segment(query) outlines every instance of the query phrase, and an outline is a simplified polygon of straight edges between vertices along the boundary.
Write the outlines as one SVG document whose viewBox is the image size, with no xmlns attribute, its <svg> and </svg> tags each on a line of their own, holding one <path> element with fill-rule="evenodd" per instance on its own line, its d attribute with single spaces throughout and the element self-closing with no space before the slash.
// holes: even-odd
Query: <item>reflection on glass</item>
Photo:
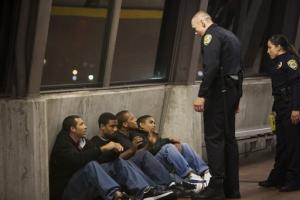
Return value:
<svg viewBox="0 0 300 200">
<path fill-rule="evenodd" d="M 78 74 L 78 70 L 74 69 L 72 72 L 73 75 L 77 75 Z"/>
<path fill-rule="evenodd" d="M 96 83 L 101 81 L 98 76 L 101 59 L 102 46 L 107 9 L 107 1 L 97 1 L 101 4 L 94 4 L 96 1 L 54 0 L 52 6 L 48 37 L 46 55 L 47 63 L 44 65 L 42 81 L 42 85 L 47 87 L 74 84 L 90 84 L 91 82 L 89 75 L 93 74 L 94 75 L 92 79 Z M 71 72 L 71 76 L 67 75 Z"/>
<path fill-rule="evenodd" d="M 147 80 L 160 80 L 166 78 L 166 74 L 159 73 L 155 72 L 155 66 L 160 32 L 163 12 L 164 0 L 148 1 L 135 1 L 135 10 L 128 9 L 129 0 L 122 4 L 122 9 L 117 38 L 113 63 L 112 74 L 111 80 L 113 84 Z M 133 6 L 134 2 L 131 2 L 131 6 Z"/>
<path fill-rule="evenodd" d="M 88 78 L 90 81 L 94 80 L 94 76 L 93 75 L 89 75 Z"/>
</svg>

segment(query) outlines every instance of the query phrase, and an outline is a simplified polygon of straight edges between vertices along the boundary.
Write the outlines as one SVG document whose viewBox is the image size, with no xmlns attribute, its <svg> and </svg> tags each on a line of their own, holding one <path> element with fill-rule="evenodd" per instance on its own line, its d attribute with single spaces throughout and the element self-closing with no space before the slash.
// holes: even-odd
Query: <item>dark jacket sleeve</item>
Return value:
<svg viewBox="0 0 300 200">
<path fill-rule="evenodd" d="M 96 160 L 102 152 L 99 148 L 93 147 L 84 148 L 82 151 L 77 150 L 76 146 L 72 143 L 71 139 L 69 139 L 67 135 L 61 135 L 58 139 L 57 145 L 55 148 L 55 154 L 61 165 L 65 166 L 65 168 L 76 171 L 84 166 L 84 165 L 93 160 Z"/>
<path fill-rule="evenodd" d="M 221 47 L 221 42 L 219 38 L 215 36 L 212 36 L 210 43 L 206 45 L 202 44 L 203 46 L 203 74 L 203 79 L 198 93 L 198 97 L 206 97 L 211 86 L 211 85 L 215 79 L 219 72 L 220 57 Z"/>
<path fill-rule="evenodd" d="M 292 94 L 292 110 L 296 111 L 300 111 L 300 75 L 299 62 L 297 62 L 297 69 L 293 69 L 289 67 L 287 67 L 287 71 L 288 79 L 290 83 L 289 85 L 291 86 Z"/>
<path fill-rule="evenodd" d="M 154 155 L 155 155 L 159 152 L 163 145 L 164 146 L 166 144 L 171 143 L 170 139 L 166 138 L 161 138 L 158 140 L 157 141 L 154 145 L 153 144 L 149 150 L 149 152 L 150 152 Z"/>
<path fill-rule="evenodd" d="M 98 162 L 100 163 L 104 163 L 113 161 L 119 157 L 119 153 L 112 151 L 108 151 L 110 152 L 103 152 L 97 159 Z"/>
<path fill-rule="evenodd" d="M 119 153 L 115 152 L 117 151 L 112 150 L 111 151 L 103 152 L 95 159 L 100 163 L 103 163 L 110 162 L 114 160 L 119 157 Z M 89 145 L 94 146 L 94 148 L 99 148 L 100 150 L 101 146 L 103 146 L 106 144 L 102 142 L 98 137 L 99 136 L 95 136 L 89 141 Z"/>
<path fill-rule="evenodd" d="M 292 88 L 292 110 L 296 111 L 300 111 L 300 79 L 298 78 L 299 79 L 295 81 Z"/>
</svg>

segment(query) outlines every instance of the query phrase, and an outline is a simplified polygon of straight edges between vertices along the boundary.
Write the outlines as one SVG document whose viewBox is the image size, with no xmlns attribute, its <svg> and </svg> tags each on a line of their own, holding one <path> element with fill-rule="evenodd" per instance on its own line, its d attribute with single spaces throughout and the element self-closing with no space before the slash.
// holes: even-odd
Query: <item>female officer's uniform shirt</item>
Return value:
<svg viewBox="0 0 300 200">
<path fill-rule="evenodd" d="M 283 97 L 286 99 L 291 99 L 286 103 L 291 103 L 290 110 L 300 111 L 300 71 L 299 67 L 300 63 L 298 58 L 289 53 L 285 53 L 276 57 L 273 61 L 276 66 L 271 69 L 272 87 L 272 93 L 275 98 L 273 109 L 278 110 L 276 106 L 276 100 L 281 97 Z"/>
</svg>

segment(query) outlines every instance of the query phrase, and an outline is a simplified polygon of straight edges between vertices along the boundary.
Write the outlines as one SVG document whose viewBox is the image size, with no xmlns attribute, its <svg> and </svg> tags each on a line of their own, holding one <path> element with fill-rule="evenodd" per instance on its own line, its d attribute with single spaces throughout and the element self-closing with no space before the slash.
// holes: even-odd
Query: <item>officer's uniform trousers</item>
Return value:
<svg viewBox="0 0 300 200">
<path fill-rule="evenodd" d="M 274 96 L 274 110 L 276 113 L 276 137 L 277 137 L 275 162 L 274 167 L 270 173 L 268 179 L 270 182 L 277 183 L 281 185 L 285 184 L 294 184 L 292 183 L 300 184 L 300 124 L 295 125 L 291 123 L 291 96 L 284 94 Z"/>
<path fill-rule="evenodd" d="M 208 162 L 209 168 L 215 181 L 222 180 L 224 187 L 224 192 L 230 194 L 239 191 L 238 151 L 237 143 L 235 137 L 235 113 L 239 100 L 237 88 L 237 82 L 229 77 L 225 79 L 226 90 L 225 94 L 226 96 L 224 103 L 224 95 L 222 92 L 222 82 L 220 78 L 214 82 L 209 93 L 208 97 L 206 97 L 204 112 L 204 127 L 206 148 L 208 156 Z M 228 126 L 226 126 L 225 121 L 227 121 Z"/>
</svg>

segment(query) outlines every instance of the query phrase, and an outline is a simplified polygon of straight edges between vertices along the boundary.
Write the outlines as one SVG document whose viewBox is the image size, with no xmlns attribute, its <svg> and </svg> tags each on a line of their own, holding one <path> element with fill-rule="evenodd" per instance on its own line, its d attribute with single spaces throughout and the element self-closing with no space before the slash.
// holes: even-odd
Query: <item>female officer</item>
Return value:
<svg viewBox="0 0 300 200">
<path fill-rule="evenodd" d="M 273 111 L 276 116 L 276 132 L 277 138 L 275 162 L 274 166 L 267 180 L 259 182 L 259 185 L 263 187 L 280 187 L 280 191 L 285 192 L 292 191 L 300 189 L 300 122 L 300 68 L 300 58 L 295 49 L 289 42 L 285 36 L 281 35 L 273 35 L 268 41 L 268 53 L 273 62 L 274 65 L 271 70 L 272 92 L 274 98 Z"/>
</svg>

